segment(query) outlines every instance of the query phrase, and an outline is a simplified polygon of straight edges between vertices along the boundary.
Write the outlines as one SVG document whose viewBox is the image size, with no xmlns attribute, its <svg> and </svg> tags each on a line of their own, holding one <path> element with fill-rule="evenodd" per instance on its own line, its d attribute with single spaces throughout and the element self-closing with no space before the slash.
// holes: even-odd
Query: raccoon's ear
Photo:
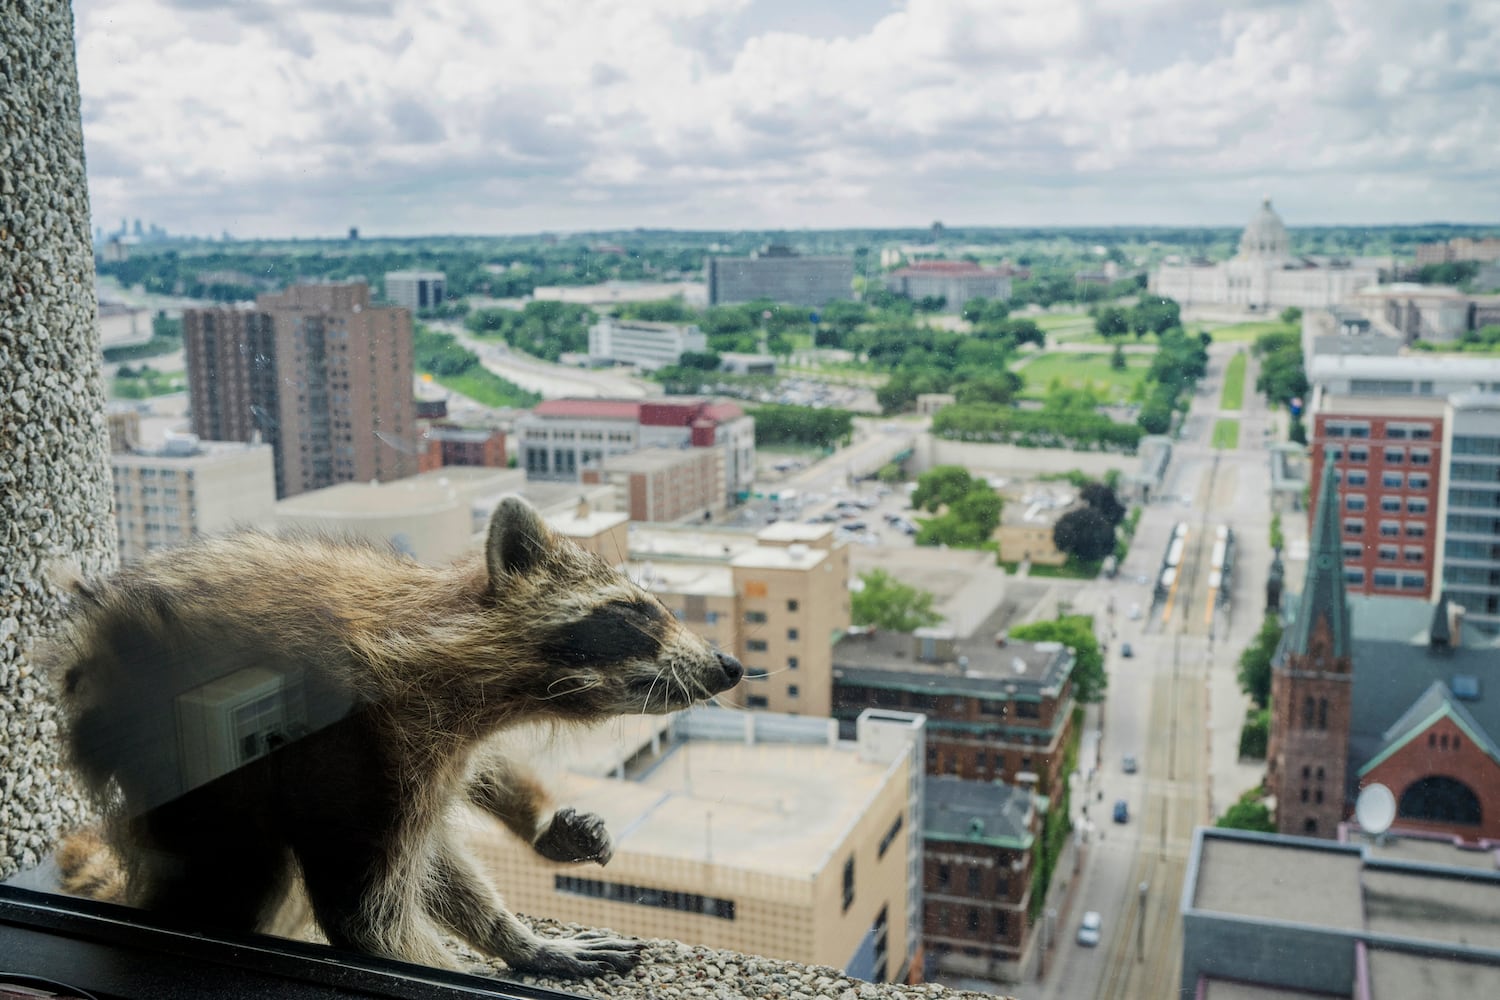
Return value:
<svg viewBox="0 0 1500 1000">
<path fill-rule="evenodd" d="M 486 554 L 488 571 L 491 582 L 495 583 L 505 574 L 526 574 L 539 562 L 551 546 L 549 530 L 532 507 L 518 497 L 506 497 L 500 503 L 492 515 L 488 531 Z"/>
</svg>

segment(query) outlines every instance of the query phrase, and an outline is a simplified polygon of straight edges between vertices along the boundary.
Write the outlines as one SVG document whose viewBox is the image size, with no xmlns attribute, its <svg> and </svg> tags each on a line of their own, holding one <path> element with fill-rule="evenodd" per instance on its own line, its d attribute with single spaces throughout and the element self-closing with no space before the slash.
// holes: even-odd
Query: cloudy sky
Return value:
<svg viewBox="0 0 1500 1000">
<path fill-rule="evenodd" d="M 1267 193 L 1290 224 L 1500 220 L 1500 2 L 1424 0 L 201 0 L 74 0 L 84 128 L 95 222 L 141 217 L 178 232 L 256 236 L 341 234 L 506 233 L 622 227 L 731 228 L 964 225 L 1241 224 Z"/>
</svg>

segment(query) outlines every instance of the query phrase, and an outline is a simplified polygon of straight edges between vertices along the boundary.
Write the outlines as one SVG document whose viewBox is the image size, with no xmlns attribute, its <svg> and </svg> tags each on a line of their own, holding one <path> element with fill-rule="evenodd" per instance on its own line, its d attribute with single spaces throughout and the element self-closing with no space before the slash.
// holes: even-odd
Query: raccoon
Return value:
<svg viewBox="0 0 1500 1000">
<path fill-rule="evenodd" d="M 100 584 L 77 583 L 68 622 L 49 659 L 59 681 L 71 763 L 107 814 L 105 837 L 124 867 L 123 900 L 198 927 L 261 930 L 298 877 L 317 923 L 331 945 L 451 969 L 460 965 L 441 940 L 449 932 L 519 971 L 575 978 L 626 970 L 638 961 L 640 945 L 602 933 L 541 939 L 513 916 L 467 857 L 453 821 L 461 805 L 485 810 L 549 861 L 608 863 L 612 842 L 599 816 L 548 807 L 545 789 L 517 763 L 497 755 L 487 738 L 519 722 L 593 722 L 628 713 L 674 711 L 730 689 L 744 676 L 740 663 L 684 628 L 656 598 L 598 558 L 550 531 L 527 503 L 507 497 L 492 514 L 484 552 L 446 568 L 429 568 L 372 546 L 243 532 L 160 553 Z M 109 890 L 111 879 L 92 871 L 86 881 Z"/>
</svg>

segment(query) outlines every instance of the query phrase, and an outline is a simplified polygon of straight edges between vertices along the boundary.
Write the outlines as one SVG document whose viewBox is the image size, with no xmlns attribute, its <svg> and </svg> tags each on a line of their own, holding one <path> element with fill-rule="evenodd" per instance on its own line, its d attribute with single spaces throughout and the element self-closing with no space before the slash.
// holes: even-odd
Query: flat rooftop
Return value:
<svg viewBox="0 0 1500 1000">
<path fill-rule="evenodd" d="M 1203 981 L 1203 989 L 1196 1000 L 1306 1000 L 1337 997 L 1341 1000 L 1349 1000 L 1345 994 L 1316 993 L 1261 984 L 1254 984 L 1206 977 Z"/>
<path fill-rule="evenodd" d="M 1369 931 L 1401 937 L 1500 950 L 1500 881 L 1465 877 L 1463 871 L 1440 875 L 1428 872 L 1390 869 L 1366 869 L 1363 875 L 1365 917 Z"/>
<path fill-rule="evenodd" d="M 460 497 L 457 489 L 434 482 L 419 482 L 411 480 L 400 480 L 389 483 L 344 483 L 300 494 L 277 502 L 276 511 L 280 514 L 307 516 L 348 517 L 370 517 L 402 514 L 409 515 L 448 509 L 460 505 Z"/>
<path fill-rule="evenodd" d="M 833 527 L 822 524 L 806 524 L 793 521 L 779 521 L 760 530 L 755 536 L 763 541 L 793 543 L 800 542 L 813 544 L 833 535 Z"/>
<path fill-rule="evenodd" d="M 1373 997 L 1442 998 L 1500 996 L 1500 970 L 1493 966 L 1442 955 L 1405 952 L 1387 948 L 1371 947 L 1367 953 Z"/>
<path fill-rule="evenodd" d="M 1447 405 L 1447 396 L 1363 395 L 1324 393 L 1321 397 L 1318 415 L 1325 415 L 1332 419 L 1337 419 L 1347 416 L 1373 416 L 1377 417 L 1400 416 L 1442 417 Z"/>
<path fill-rule="evenodd" d="M 547 519 L 548 525 L 560 534 L 571 537 L 591 537 L 629 521 L 629 515 L 625 513 L 597 511 L 591 511 L 582 515 L 576 512 L 556 514 Z"/>
<path fill-rule="evenodd" d="M 604 459 L 602 468 L 606 471 L 614 471 L 647 473 L 667 469 L 701 460 L 705 454 L 703 449 L 646 448 L 637 451 L 610 456 Z"/>
<path fill-rule="evenodd" d="M 797 744 L 690 739 L 670 747 L 637 779 L 604 776 L 612 763 L 649 739 L 653 727 L 665 721 L 650 717 L 629 717 L 584 731 L 579 737 L 545 736 L 533 758 L 556 799 L 603 817 L 612 833 L 617 857 L 627 853 L 721 866 L 801 881 L 813 880 L 833 859 L 833 853 L 883 788 L 893 765 L 862 761 L 853 743 Z"/>
<path fill-rule="evenodd" d="M 878 683 L 883 680 L 899 687 L 910 686 L 934 693 L 1000 694 L 1015 691 L 1034 695 L 1059 688 L 1073 668 L 1073 653 L 1057 643 L 1035 643 L 1009 640 L 1005 647 L 955 640 L 951 656 L 940 653 L 932 660 L 920 659 L 924 641 L 919 633 L 878 632 L 847 635 L 837 643 L 832 654 L 837 676 L 851 683 Z"/>
<path fill-rule="evenodd" d="M 1032 794 L 1023 788 L 999 783 L 964 780 L 954 776 L 930 776 L 925 779 L 923 834 L 927 839 L 983 843 L 1020 850 L 1029 849 L 1034 839 L 1031 829 L 1035 804 Z"/>
<path fill-rule="evenodd" d="M 699 563 L 652 563 L 632 561 L 625 564 L 624 571 L 628 577 L 652 592 L 727 597 L 734 597 L 735 591 L 732 570 L 722 565 Z"/>
<path fill-rule="evenodd" d="M 629 541 L 631 556 L 635 559 L 686 559 L 726 563 L 734 556 L 757 547 L 756 536 L 746 532 L 698 528 L 676 529 L 656 524 L 648 525 L 636 523 L 631 526 Z"/>
<path fill-rule="evenodd" d="M 1500 851 L 1493 849 L 1475 849 L 1462 847 L 1450 841 L 1409 837 L 1388 837 L 1365 843 L 1370 856 L 1383 861 L 1445 865 L 1491 872 L 1500 871 Z"/>
<path fill-rule="evenodd" d="M 1305 842 L 1273 842 L 1204 837 L 1192 905 L 1198 909 L 1274 921 L 1287 921 L 1357 931 L 1365 929 L 1360 879 L 1363 862 L 1358 853 L 1305 846 Z"/>
<path fill-rule="evenodd" d="M 815 567 L 830 557 L 830 550 L 803 546 L 759 546 L 736 555 L 729 561 L 732 567 L 746 569 L 779 569 L 806 570 Z"/>
</svg>

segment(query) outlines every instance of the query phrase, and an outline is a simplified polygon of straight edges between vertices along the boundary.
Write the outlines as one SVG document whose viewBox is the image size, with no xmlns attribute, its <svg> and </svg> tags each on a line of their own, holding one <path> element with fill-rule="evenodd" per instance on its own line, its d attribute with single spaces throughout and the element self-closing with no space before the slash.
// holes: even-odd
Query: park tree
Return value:
<svg viewBox="0 0 1500 1000">
<path fill-rule="evenodd" d="M 897 632 L 910 632 L 919 628 L 937 625 L 943 620 L 941 615 L 933 610 L 934 594 L 900 582 L 881 569 L 875 569 L 860 575 L 861 587 L 851 593 L 851 614 L 854 625 L 871 626 Z"/>
<path fill-rule="evenodd" d="M 1110 366 L 1113 371 L 1125 371 L 1127 367 L 1127 362 L 1122 345 L 1117 343 L 1112 351 L 1110 359 Z"/>
<path fill-rule="evenodd" d="M 1130 332 L 1131 326 L 1129 317 L 1125 309 L 1118 307 L 1109 306 L 1098 309 L 1094 319 L 1096 332 L 1101 336 L 1107 339 L 1122 337 Z"/>
<path fill-rule="evenodd" d="M 976 482 L 988 487 L 982 480 L 976 480 L 965 467 L 954 465 L 937 466 L 922 474 L 918 479 L 916 488 L 911 497 L 912 506 L 935 513 L 943 506 L 951 506 L 971 490 Z"/>
<path fill-rule="evenodd" d="M 1018 374 L 1010 371 L 1002 371 L 994 374 L 980 375 L 958 384 L 954 389 L 955 401 L 962 405 L 979 404 L 1010 405 L 1025 383 Z"/>
<path fill-rule="evenodd" d="M 1266 616 L 1260 629 L 1239 658 L 1238 678 L 1241 688 L 1257 707 L 1265 708 L 1269 703 L 1273 657 L 1281 640 L 1283 628 L 1278 615 L 1272 614 Z"/>
<path fill-rule="evenodd" d="M 1113 527 L 1123 522 L 1127 512 L 1125 506 L 1121 503 L 1113 489 L 1101 482 L 1090 481 L 1080 488 L 1080 497 L 1084 503 L 1104 516 Z"/>
<path fill-rule="evenodd" d="M 1066 615 L 1050 621 L 1040 621 L 1014 627 L 1009 630 L 1010 638 L 1031 642 L 1058 642 L 1070 649 L 1075 657 L 1075 664 L 1071 678 L 1076 696 L 1081 703 L 1102 702 L 1107 684 L 1103 655 L 1093 629 L 1093 618 L 1087 615 Z"/>
<path fill-rule="evenodd" d="M 1054 526 L 1053 539 L 1058 549 L 1077 561 L 1087 563 L 1100 561 L 1113 552 L 1115 547 L 1115 528 L 1105 516 L 1093 507 L 1085 505 L 1063 514 Z"/>
</svg>

